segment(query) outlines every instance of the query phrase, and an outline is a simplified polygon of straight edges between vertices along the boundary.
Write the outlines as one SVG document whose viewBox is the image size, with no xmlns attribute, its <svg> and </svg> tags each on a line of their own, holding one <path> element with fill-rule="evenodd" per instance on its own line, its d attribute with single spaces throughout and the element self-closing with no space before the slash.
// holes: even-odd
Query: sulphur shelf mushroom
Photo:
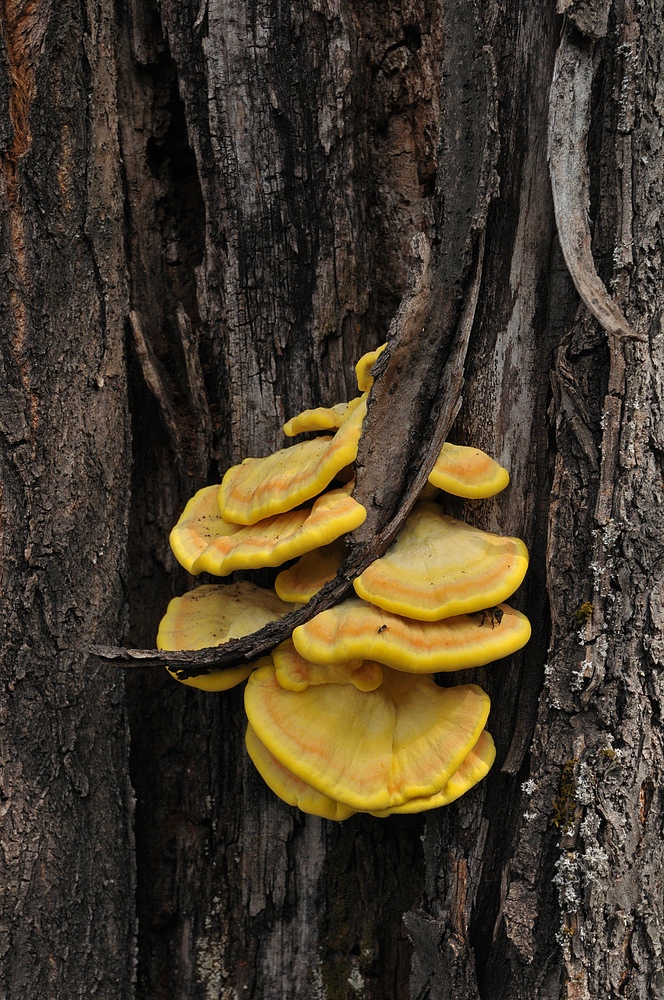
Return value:
<svg viewBox="0 0 664 1000">
<path fill-rule="evenodd" d="M 333 490 L 317 498 L 311 506 L 268 517 L 252 525 L 229 524 L 219 514 L 217 499 L 218 487 L 212 486 L 199 491 L 189 502 L 170 536 L 171 547 L 178 561 L 191 573 L 195 575 L 205 571 L 222 577 L 237 570 L 273 567 L 331 542 L 341 535 L 359 526 L 366 517 L 365 508 L 351 497 L 349 486 Z"/>
<path fill-rule="evenodd" d="M 217 646 L 229 640 L 250 634 L 269 622 L 277 620 L 292 611 L 292 606 L 284 603 L 272 591 L 260 588 L 247 581 L 226 585 L 205 585 L 171 600 L 159 627 L 156 643 L 159 649 L 169 651 L 189 649 L 193 650 Z M 268 656 L 250 665 L 212 671 L 195 677 L 180 677 L 176 668 L 167 668 L 171 676 L 185 684 L 207 691 L 225 691 L 245 680 L 256 666 L 272 662 Z"/>
<path fill-rule="evenodd" d="M 366 400 L 364 399 L 341 425 L 334 437 L 322 436 L 279 451 L 264 458 L 244 460 L 242 464 L 232 467 L 224 476 L 219 491 L 220 513 L 225 520 L 239 524 L 253 524 L 269 516 L 290 510 L 320 493 L 331 483 L 335 475 L 355 460 L 364 416 L 366 412 Z"/>
<path fill-rule="evenodd" d="M 446 442 L 443 446 L 433 469 L 428 478 L 430 484 L 451 494 L 465 498 L 473 499 L 488 498 L 503 490 L 509 484 L 509 473 L 495 460 L 479 449 L 455 445 Z"/>
<path fill-rule="evenodd" d="M 292 639 L 288 639 L 275 648 L 272 653 L 276 679 L 280 686 L 290 691 L 301 691 L 312 685 L 335 683 L 349 683 L 362 691 L 373 691 L 379 687 L 383 679 L 383 674 L 380 664 L 374 661 L 363 659 L 353 659 L 326 664 L 314 662 L 303 657 L 295 648 Z"/>
<path fill-rule="evenodd" d="M 270 789 L 284 801 L 306 813 L 330 820 L 341 821 L 353 815 L 358 811 L 317 791 L 290 771 L 270 753 L 249 724 L 246 731 L 245 743 L 250 758 Z M 378 811 L 372 811 L 371 815 L 381 818 L 391 815 L 421 812 L 449 804 L 467 792 L 487 774 L 495 760 L 495 746 L 489 733 L 485 729 L 480 735 L 477 742 L 457 769 L 440 791 L 431 796 L 411 798 L 401 805 Z"/>
<path fill-rule="evenodd" d="M 516 590 L 523 580 L 528 564 L 528 554 L 525 545 L 517 538 L 505 537 L 482 531 L 444 514 L 435 503 L 425 502 L 417 505 L 407 519 L 396 540 L 386 554 L 372 563 L 354 582 L 354 589 L 359 597 L 385 610 L 423 621 L 433 621 L 456 615 L 473 613 L 502 602 Z"/>
<path fill-rule="evenodd" d="M 515 652 L 527 642 L 531 629 L 525 616 L 504 603 L 522 582 L 529 556 L 521 540 L 479 530 L 444 513 L 445 493 L 471 500 L 493 497 L 509 483 L 508 471 L 479 449 L 445 443 L 419 500 L 390 548 L 353 581 L 356 594 L 295 629 L 291 638 L 254 663 L 188 678 L 174 666 L 168 672 L 186 685 L 219 692 L 246 680 L 247 751 L 268 786 L 286 802 L 314 815 L 339 822 L 360 811 L 379 817 L 424 811 L 449 804 L 480 781 L 492 766 L 496 750 L 486 728 L 490 698 L 475 684 L 439 688 L 432 674 L 485 665 Z M 193 576 L 205 571 L 216 576 L 281 566 L 272 591 L 246 581 L 219 586 L 205 585 L 171 601 L 160 627 L 156 644 L 165 650 L 206 648 L 252 633 L 306 602 L 334 577 L 346 557 L 346 538 L 365 520 L 365 509 L 353 499 L 354 466 L 375 365 L 385 345 L 363 356 L 355 367 L 360 395 L 349 402 L 305 410 L 283 425 L 286 436 L 318 435 L 262 458 L 250 458 L 226 471 L 220 486 L 205 487 L 190 500 L 169 538 L 176 558 Z"/>
<path fill-rule="evenodd" d="M 357 598 L 350 598 L 330 609 L 320 613 L 293 631 L 294 648 L 304 657 L 319 664 L 333 664 L 361 658 L 377 661 L 398 670 L 415 673 L 432 673 L 478 667 L 502 658 L 522 648 L 531 636 L 530 624 L 524 615 L 505 604 L 499 605 L 500 627 L 494 627 L 489 615 L 460 615 L 436 621 L 420 621 L 390 613 Z"/>
<path fill-rule="evenodd" d="M 402 673 L 385 668 L 382 685 L 372 692 L 359 691 L 351 684 L 325 684 L 294 692 L 280 687 L 273 668 L 263 666 L 250 675 L 245 692 L 245 708 L 249 722 L 259 739 L 280 763 L 315 790 L 356 810 L 369 811 L 388 809 L 414 798 L 430 797 L 442 789 L 478 741 L 489 712 L 489 698 L 476 684 L 442 689 L 429 677 Z"/>
</svg>

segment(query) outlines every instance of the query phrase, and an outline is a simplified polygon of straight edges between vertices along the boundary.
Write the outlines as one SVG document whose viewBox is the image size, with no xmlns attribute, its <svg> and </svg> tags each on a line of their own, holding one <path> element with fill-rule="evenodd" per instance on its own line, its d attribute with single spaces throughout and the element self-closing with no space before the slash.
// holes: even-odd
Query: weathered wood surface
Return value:
<svg viewBox="0 0 664 1000">
<path fill-rule="evenodd" d="M 664 666 L 662 479 L 664 370 L 661 271 L 663 13 L 653 0 L 593 3 L 559 0 L 559 17 L 549 4 L 407 0 L 395 5 L 317 0 L 308 5 L 170 0 L 79 5 L 1 4 L 0 134 L 4 191 L 0 423 L 3 651 L 1 814 L 0 991 L 11 997 L 265 998 L 498 1000 L 662 996 L 661 671 Z M 127 674 L 136 847 L 134 870 L 122 672 L 81 652 L 94 643 L 120 644 L 129 605 L 128 643 L 149 648 L 167 599 L 192 585 L 168 552 L 167 533 L 191 493 L 238 459 L 282 446 L 281 422 L 301 408 L 354 395 L 353 362 L 383 340 L 406 287 L 410 239 L 421 230 L 433 240 L 437 263 L 466 267 L 458 301 L 444 303 L 455 315 L 470 299 L 464 245 L 441 237 L 455 211 L 478 246 L 485 220 L 464 202 L 458 184 L 484 176 L 493 198 L 486 219 L 461 406 L 452 438 L 484 447 L 510 468 L 513 482 L 495 502 L 450 503 L 450 512 L 528 541 L 532 567 L 516 602 L 533 620 L 533 640 L 521 655 L 471 675 L 490 691 L 498 761 L 488 780 L 454 806 L 425 816 L 328 824 L 288 809 L 268 792 L 243 755 L 242 692 L 216 697 L 182 687 L 148 666 Z M 609 336 L 578 298 L 590 267 L 639 341 Z M 582 118 L 569 146 L 547 160 L 547 136 L 578 108 Z M 576 70 L 548 95 L 555 68 L 572 51 Z M 569 254 L 583 245 L 581 272 Z"/>
<path fill-rule="evenodd" d="M 62 2 L 56 9 L 45 3 L 3 3 L 0 8 L 2 55 L 0 62 L 0 261 L 0 735 L 0 995 L 8 1000 L 42 997 L 129 998 L 135 978 L 135 935 L 133 834 L 123 676 L 103 669 L 85 652 L 92 641 L 117 641 L 125 626 L 126 535 L 130 457 L 124 331 L 129 299 L 124 263 L 122 194 L 117 129 L 112 4 Z"/>
</svg>

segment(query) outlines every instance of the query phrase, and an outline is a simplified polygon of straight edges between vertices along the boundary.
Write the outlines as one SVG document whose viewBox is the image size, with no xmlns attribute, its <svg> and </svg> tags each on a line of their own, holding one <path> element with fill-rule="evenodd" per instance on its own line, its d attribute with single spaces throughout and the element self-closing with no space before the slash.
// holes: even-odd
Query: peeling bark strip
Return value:
<svg viewBox="0 0 664 1000">
<path fill-rule="evenodd" d="M 587 148 L 594 70 L 594 46 L 585 39 L 580 40 L 572 28 L 566 26 L 558 49 L 550 95 L 548 157 L 557 230 L 564 259 L 581 299 L 606 332 L 620 337 L 648 341 L 632 328 L 618 305 L 610 297 L 596 270 L 592 255 L 589 217 L 590 189 Z"/>
</svg>

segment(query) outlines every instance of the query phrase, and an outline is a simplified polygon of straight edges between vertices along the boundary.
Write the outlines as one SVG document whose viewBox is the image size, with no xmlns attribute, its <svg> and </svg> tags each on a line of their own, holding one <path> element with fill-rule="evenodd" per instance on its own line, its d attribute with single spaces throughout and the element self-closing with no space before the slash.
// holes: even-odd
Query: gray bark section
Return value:
<svg viewBox="0 0 664 1000">
<path fill-rule="evenodd" d="M 123 632 L 129 448 L 123 330 L 128 301 L 123 260 L 122 207 L 115 111 L 111 5 L 67 3 L 52 8 L 48 4 L 4 5 L 2 14 L 5 141 L 0 156 L 2 224 L 0 451 L 1 619 L 0 780 L 0 994 L 5 998 L 69 997 L 130 998 L 135 977 L 134 864 L 131 828 L 133 801 L 127 773 L 128 750 L 123 677 L 94 665 L 85 652 L 96 636 L 120 637 Z"/>
</svg>

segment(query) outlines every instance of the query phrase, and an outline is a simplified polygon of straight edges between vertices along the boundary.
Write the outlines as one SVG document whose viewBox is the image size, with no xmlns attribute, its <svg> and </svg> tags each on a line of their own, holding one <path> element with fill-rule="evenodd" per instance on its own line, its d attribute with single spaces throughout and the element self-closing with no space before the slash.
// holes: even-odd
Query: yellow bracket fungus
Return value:
<svg viewBox="0 0 664 1000">
<path fill-rule="evenodd" d="M 344 559 L 345 547 L 343 540 L 339 540 L 305 554 L 292 566 L 278 574 L 275 581 L 275 590 L 282 600 L 298 603 L 307 603 L 322 586 L 334 578 Z"/>
<path fill-rule="evenodd" d="M 489 733 L 484 729 L 475 745 L 455 772 L 440 791 L 431 796 L 413 798 L 400 805 L 381 811 L 373 811 L 372 815 L 382 818 L 394 814 L 412 814 L 448 805 L 464 794 L 485 777 L 495 760 L 496 752 L 493 740 Z"/>
<path fill-rule="evenodd" d="M 520 539 L 500 536 L 477 529 L 461 521 L 442 514 L 437 504 L 427 502 L 416 505 L 387 554 L 372 563 L 353 583 L 359 597 L 387 611 L 424 621 L 432 621 L 461 614 L 469 614 L 500 603 L 512 594 L 522 582 L 528 563 L 527 549 Z"/>
<path fill-rule="evenodd" d="M 270 789 L 290 805 L 297 806 L 301 811 L 330 820 L 341 821 L 348 818 L 357 811 L 317 791 L 290 771 L 273 756 L 258 738 L 249 724 L 246 733 L 246 747 L 252 761 Z M 484 730 L 473 748 L 439 793 L 426 797 L 415 797 L 398 806 L 379 811 L 372 811 L 371 815 L 382 818 L 395 814 L 412 814 L 450 804 L 465 793 L 486 776 L 495 759 L 495 746 L 489 733 Z"/>
<path fill-rule="evenodd" d="M 294 693 L 279 686 L 273 668 L 263 667 L 250 675 L 245 692 L 245 710 L 256 735 L 281 764 L 321 793 L 352 808 L 367 811 L 386 809 L 417 797 L 429 796 L 441 790 L 476 744 L 488 716 L 490 699 L 478 686 L 466 685 L 445 689 L 438 687 L 431 677 L 401 673 L 385 668 L 382 685 L 374 691 L 363 693 L 350 684 L 325 684 Z"/>
<path fill-rule="evenodd" d="M 284 603 L 272 592 L 245 581 L 225 586 L 207 585 L 172 599 L 160 624 L 156 642 L 159 649 L 169 651 L 206 648 L 218 645 L 230 639 L 250 634 L 269 622 L 284 617 L 293 607 Z M 169 668 L 170 675 L 185 684 L 209 691 L 225 691 L 246 679 L 255 667 L 272 662 L 268 657 L 249 665 L 215 671 L 195 677 L 181 679 L 175 670 Z"/>
<path fill-rule="evenodd" d="M 367 353 L 360 358 L 355 367 L 358 388 L 361 393 L 368 392 L 372 387 L 374 380 L 370 373 L 371 369 L 382 353 L 388 344 L 384 344 L 375 350 Z"/>
<path fill-rule="evenodd" d="M 200 491 L 190 500 L 170 537 L 171 547 L 178 561 L 194 576 L 204 571 L 219 576 L 225 576 L 236 570 L 253 569 L 276 566 L 333 541 L 342 534 L 353 530 L 363 522 L 366 516 L 365 508 L 352 498 L 350 485 L 321 495 L 311 506 L 266 518 L 253 525 L 230 524 L 220 517 L 217 502 L 217 486 L 207 487 Z"/>
<path fill-rule="evenodd" d="M 502 603 L 520 584 L 527 568 L 528 554 L 521 540 L 481 531 L 447 515 L 430 499 L 440 490 L 470 499 L 490 497 L 508 485 L 508 472 L 482 451 L 445 443 L 421 497 L 390 548 L 354 580 L 356 595 L 295 628 L 291 637 L 254 663 L 192 676 L 172 665 L 168 671 L 178 680 L 207 691 L 223 691 L 246 679 L 247 751 L 269 787 L 286 802 L 310 814 L 339 821 L 358 811 L 378 816 L 418 812 L 449 804 L 481 780 L 493 764 L 496 747 L 485 728 L 490 698 L 476 685 L 437 687 L 432 674 L 484 665 L 519 650 L 529 639 L 530 626 L 524 615 Z M 250 634 L 307 602 L 337 574 L 347 552 L 344 537 L 365 521 L 366 510 L 352 498 L 355 459 L 373 378 L 370 372 L 386 345 L 363 356 L 355 367 L 361 396 L 346 403 L 306 410 L 284 424 L 285 434 L 336 431 L 230 468 L 219 485 L 200 490 L 189 502 L 169 538 L 177 560 L 190 572 L 226 576 L 234 571 L 275 567 L 301 557 L 277 575 L 274 592 L 247 582 L 201 587 L 170 602 L 156 640 L 160 650 L 204 649 Z"/>
<path fill-rule="evenodd" d="M 275 667 L 276 679 L 280 686 L 291 691 L 301 691 L 312 685 L 334 683 L 341 684 L 348 683 L 354 685 L 359 691 L 373 691 L 379 687 L 383 679 L 383 673 L 380 664 L 369 660 L 356 659 L 330 664 L 318 664 L 306 659 L 298 653 L 291 638 L 275 648 L 272 652 L 272 659 Z"/>
<path fill-rule="evenodd" d="M 449 493 L 463 498 L 476 499 L 491 497 L 503 490 L 509 484 L 509 473 L 491 457 L 479 449 L 445 443 L 428 478 L 430 484 Z"/>
<path fill-rule="evenodd" d="M 363 421 L 366 411 L 366 399 L 363 399 L 350 416 L 344 421 L 334 437 L 325 436 L 306 441 L 263 458 L 255 459 L 250 458 L 228 470 L 219 489 L 219 504 L 222 518 L 233 523 L 249 525 L 275 514 L 290 510 L 320 493 L 331 483 L 337 473 L 355 460 Z"/>
<path fill-rule="evenodd" d="M 360 396 L 346 403 L 340 403 L 330 407 L 319 407 L 312 409 L 308 409 L 286 422 L 283 426 L 283 430 L 286 436 L 293 437 L 306 432 L 315 432 L 327 430 L 338 430 L 366 397 Z"/>
<path fill-rule="evenodd" d="M 524 615 L 505 604 L 499 605 L 502 615 L 500 627 L 492 628 L 490 617 L 481 622 L 473 615 L 456 616 L 437 621 L 418 621 L 390 613 L 357 598 L 351 598 L 320 614 L 294 630 L 292 639 L 296 649 L 303 657 L 321 664 L 364 658 L 377 661 L 398 670 L 414 673 L 430 673 L 463 669 L 484 665 L 511 654 L 524 646 L 530 637 L 530 624 Z"/>
<path fill-rule="evenodd" d="M 288 804 L 297 807 L 303 812 L 334 821 L 342 821 L 353 815 L 355 810 L 320 793 L 290 771 L 274 757 L 256 735 L 252 727 L 248 725 L 246 732 L 245 742 L 248 753 L 257 770 L 270 789 L 280 798 Z"/>
</svg>

